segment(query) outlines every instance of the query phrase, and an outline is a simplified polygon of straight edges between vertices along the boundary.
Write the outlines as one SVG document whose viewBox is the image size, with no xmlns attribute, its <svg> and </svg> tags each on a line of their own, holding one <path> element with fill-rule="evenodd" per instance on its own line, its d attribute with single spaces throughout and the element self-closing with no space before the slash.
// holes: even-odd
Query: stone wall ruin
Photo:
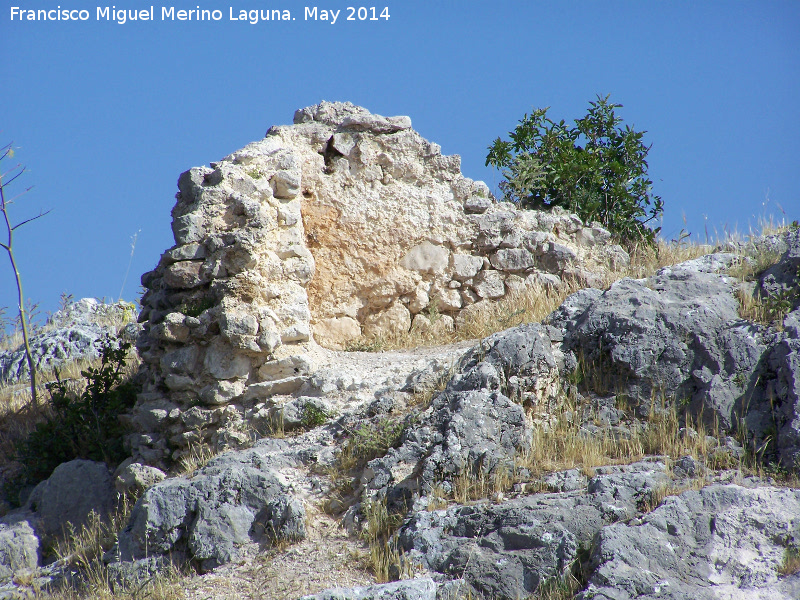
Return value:
<svg viewBox="0 0 800 600">
<path fill-rule="evenodd" d="M 610 233 L 598 226 L 585 226 L 574 214 L 528 211 L 494 199 L 486 185 L 462 176 L 459 156 L 442 156 L 440 147 L 413 131 L 409 117 L 381 117 L 349 103 L 324 103 L 296 111 L 293 125 L 271 127 L 265 137 L 206 167 L 195 167 L 180 175 L 172 225 L 176 245 L 164 252 L 155 270 L 143 275 L 142 323 L 146 326 L 138 344 L 147 380 L 133 422 L 138 432 L 129 441 L 141 460 L 154 463 L 199 439 L 197 432 L 256 401 L 300 390 L 313 370 L 320 345 L 335 350 L 360 337 L 390 336 L 426 325 L 426 312 L 436 308 L 444 327 L 454 327 L 467 307 L 498 299 L 533 282 L 557 286 L 568 276 L 590 285 L 610 267 L 617 267 L 629 259 L 622 248 L 610 243 Z"/>
</svg>

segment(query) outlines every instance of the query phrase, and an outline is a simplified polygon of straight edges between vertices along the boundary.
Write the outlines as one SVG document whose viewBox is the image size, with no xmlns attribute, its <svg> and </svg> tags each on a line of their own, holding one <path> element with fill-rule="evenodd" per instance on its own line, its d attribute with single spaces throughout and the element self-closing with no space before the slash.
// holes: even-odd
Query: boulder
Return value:
<svg viewBox="0 0 800 600">
<path fill-rule="evenodd" d="M 213 459 L 190 478 L 170 478 L 155 484 L 146 491 L 134 506 L 129 522 L 119 536 L 117 562 L 127 562 L 170 553 L 195 559 L 205 571 L 237 558 L 240 545 L 253 541 L 299 540 L 305 536 L 305 510 L 301 502 L 290 495 L 288 487 L 277 473 L 277 469 L 299 466 L 299 462 L 285 453 L 287 444 L 278 440 L 265 440 L 248 451 L 224 453 Z"/>
<path fill-rule="evenodd" d="M 781 576 L 779 570 L 789 549 L 796 549 L 800 540 L 800 490 L 765 487 L 750 489 L 734 485 L 712 485 L 697 491 L 689 491 L 668 498 L 651 513 L 629 523 L 616 523 L 600 530 L 591 558 L 589 586 L 575 597 L 579 600 L 621 599 L 691 598 L 701 600 L 722 598 L 787 600 L 800 597 L 800 573 Z"/>
<path fill-rule="evenodd" d="M 733 280 L 717 272 L 730 266 L 736 257 L 719 253 L 663 269 L 647 280 L 621 279 L 604 292 L 581 291 L 548 319 L 550 323 L 561 328 L 564 334 L 564 347 L 595 371 L 586 375 L 592 377 L 598 392 L 624 393 L 645 405 L 662 398 L 689 402 L 694 412 L 710 420 L 716 418 L 722 427 L 730 430 L 735 424 L 743 403 L 759 376 L 759 365 L 768 343 L 764 330 L 759 326 L 742 320 L 739 316 Z"/>
<path fill-rule="evenodd" d="M 102 519 L 106 519 L 111 516 L 116 507 L 117 495 L 109 469 L 104 463 L 80 459 L 59 464 L 48 479 L 37 485 L 31 493 L 25 507 L 34 513 L 37 533 L 42 536 L 49 536 L 61 534 L 70 526 L 77 531 L 89 521 L 92 512 Z"/>
</svg>

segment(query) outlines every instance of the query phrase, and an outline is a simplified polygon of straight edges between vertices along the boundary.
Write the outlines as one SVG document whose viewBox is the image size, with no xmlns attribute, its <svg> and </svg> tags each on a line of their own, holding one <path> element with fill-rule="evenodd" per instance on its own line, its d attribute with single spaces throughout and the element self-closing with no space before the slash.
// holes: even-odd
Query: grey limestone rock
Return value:
<svg viewBox="0 0 800 600">
<path fill-rule="evenodd" d="M 53 472 L 49 478 L 36 486 L 27 501 L 26 508 L 34 512 L 36 521 L 36 530 L 39 535 L 51 535 L 60 534 L 68 524 L 79 530 L 82 525 L 86 524 L 92 511 L 102 518 L 110 516 L 116 507 L 117 495 L 108 467 L 103 463 L 79 459 L 60 464 Z"/>
<path fill-rule="evenodd" d="M 150 487 L 135 505 L 128 524 L 119 536 L 119 561 L 126 562 L 169 553 L 182 554 L 198 561 L 204 571 L 230 561 L 238 556 L 238 547 L 250 541 L 295 540 L 305 537 L 305 510 L 301 503 L 289 495 L 287 486 L 275 470 L 299 465 L 299 461 L 286 452 L 288 444 L 275 440 L 265 440 L 250 450 L 226 453 L 215 458 L 191 477 L 167 479 Z"/>
<path fill-rule="evenodd" d="M 643 462 L 628 466 L 603 468 L 579 489 L 567 492 L 542 494 L 519 498 L 500 504 L 483 503 L 471 506 L 455 506 L 444 510 L 415 512 L 399 533 L 399 542 L 410 563 L 449 579 L 462 579 L 478 597 L 511 600 L 532 595 L 543 581 L 563 575 L 591 546 L 593 538 L 605 525 L 637 515 L 639 504 L 648 499 L 653 490 L 668 481 L 664 465 L 658 462 Z"/>
<path fill-rule="evenodd" d="M 351 588 L 333 588 L 317 594 L 305 596 L 298 600 L 436 600 L 438 584 L 429 578 L 417 578 L 383 584 Z"/>
<path fill-rule="evenodd" d="M 0 521 L 0 582 L 4 582 L 13 577 L 16 573 L 24 571 L 32 571 L 37 568 L 39 559 L 39 540 L 34 530 L 25 514 L 8 515 Z"/>
<path fill-rule="evenodd" d="M 645 403 L 660 396 L 690 401 L 694 411 L 708 418 L 716 417 L 724 428 L 732 428 L 742 403 L 759 375 L 760 362 L 768 343 L 763 328 L 740 319 L 732 280 L 712 272 L 729 263 L 730 255 L 713 255 L 664 269 L 655 276 L 645 280 L 624 279 L 614 283 L 606 292 L 579 292 L 580 296 L 570 299 L 548 321 L 565 330 L 564 346 L 593 366 L 605 380 L 609 392 L 623 392 Z"/>
<path fill-rule="evenodd" d="M 133 304 L 122 302 L 106 304 L 90 298 L 84 298 L 53 314 L 45 328 L 40 332 L 31 336 L 30 341 L 32 355 L 37 369 L 55 368 L 78 359 L 91 359 L 99 357 L 102 342 L 107 334 L 114 334 L 127 323 L 136 321 L 136 312 Z M 28 368 L 24 347 L 7 351 L 0 351 L 0 383 L 11 383 L 29 379 Z M 139 334 L 135 326 L 130 332 L 134 337 Z"/>
<path fill-rule="evenodd" d="M 421 491 L 428 492 L 434 484 L 451 481 L 461 473 L 492 473 L 498 467 L 510 466 L 517 451 L 525 446 L 530 437 L 522 402 L 534 400 L 536 395 L 547 397 L 557 389 L 558 361 L 553 351 L 548 329 L 538 324 L 531 324 L 492 335 L 484 340 L 461 359 L 454 375 L 443 392 L 434 397 L 430 408 L 407 427 L 400 446 L 389 450 L 387 454 L 370 462 L 364 476 L 368 488 L 388 497 L 390 504 L 400 507 L 411 505 L 411 496 Z"/>
<path fill-rule="evenodd" d="M 591 560 L 592 573 L 587 589 L 576 597 L 581 600 L 678 599 L 692 598 L 699 600 L 726 598 L 733 600 L 757 599 L 786 600 L 800 597 L 800 574 L 781 576 L 778 571 L 788 548 L 796 548 L 800 539 L 800 490 L 765 487 L 750 489 L 734 485 L 712 485 L 697 491 L 689 491 L 665 499 L 661 506 L 637 521 L 609 525 L 600 531 Z"/>
</svg>

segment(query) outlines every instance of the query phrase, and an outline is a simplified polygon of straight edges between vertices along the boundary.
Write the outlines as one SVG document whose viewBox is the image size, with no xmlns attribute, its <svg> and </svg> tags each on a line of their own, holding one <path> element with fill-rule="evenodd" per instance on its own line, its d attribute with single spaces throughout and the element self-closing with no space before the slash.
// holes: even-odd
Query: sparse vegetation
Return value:
<svg viewBox="0 0 800 600">
<path fill-rule="evenodd" d="M 312 429 L 326 423 L 330 417 L 324 410 L 312 404 L 308 403 L 303 407 L 303 411 L 301 419 L 301 427 L 305 429 Z"/>
<path fill-rule="evenodd" d="M 204 297 L 198 298 L 189 299 L 184 302 L 178 307 L 178 311 L 189 317 L 198 317 L 207 310 L 215 306 L 214 300 L 208 297 Z"/>
<path fill-rule="evenodd" d="M 783 561 L 778 569 L 778 573 L 782 576 L 789 576 L 800 572 L 800 549 L 794 547 L 790 547 L 785 550 Z"/>
<path fill-rule="evenodd" d="M 385 418 L 380 420 L 377 424 L 365 423 L 351 433 L 344 445 L 339 458 L 339 469 L 344 472 L 348 472 L 356 468 L 362 467 L 372 459 L 385 455 L 389 448 L 395 447 L 399 443 L 406 426 L 405 421 L 396 419 Z"/>
<path fill-rule="evenodd" d="M 362 533 L 362 537 L 369 547 L 368 566 L 375 576 L 377 581 L 381 583 L 397 579 L 403 574 L 409 571 L 409 567 L 403 555 L 402 551 L 398 549 L 394 534 L 402 523 L 403 517 L 397 513 L 391 513 L 387 508 L 385 500 L 367 500 L 362 505 L 362 512 L 365 519 L 365 526 Z"/>
<path fill-rule="evenodd" d="M 125 380 L 125 362 L 131 344 L 107 338 L 101 350 L 101 359 L 98 367 L 89 367 L 81 373 L 85 379 L 84 390 L 77 390 L 74 382 L 58 378 L 56 382 L 49 384 L 50 398 L 49 410 L 53 413 L 37 424 L 26 440 L 17 446 L 19 460 L 25 467 L 26 477 L 31 481 L 39 481 L 49 476 L 53 469 L 61 463 L 77 458 L 103 461 L 110 465 L 117 464 L 126 457 L 122 444 L 124 430 L 119 420 L 120 415 L 133 406 L 136 396 L 134 383 Z"/>
<path fill-rule="evenodd" d="M 5 166 L 0 164 L 0 212 L 2 212 L 7 231 L 6 242 L 0 242 L 0 247 L 5 250 L 10 260 L 18 295 L 18 313 L 27 363 L 29 368 L 31 401 L 34 406 L 38 405 L 38 395 L 36 369 L 31 350 L 29 336 L 30 315 L 26 314 L 25 301 L 21 279 L 14 252 L 14 232 L 22 226 L 48 214 L 40 212 L 37 216 L 12 224 L 9 214 L 9 207 L 18 198 L 28 192 L 32 188 L 28 188 L 11 198 L 6 198 L 6 188 L 25 172 L 25 168 L 18 164 L 5 172 Z M 14 154 L 13 144 L 8 144 L 0 149 L 0 163 L 7 158 L 13 158 Z"/>
</svg>

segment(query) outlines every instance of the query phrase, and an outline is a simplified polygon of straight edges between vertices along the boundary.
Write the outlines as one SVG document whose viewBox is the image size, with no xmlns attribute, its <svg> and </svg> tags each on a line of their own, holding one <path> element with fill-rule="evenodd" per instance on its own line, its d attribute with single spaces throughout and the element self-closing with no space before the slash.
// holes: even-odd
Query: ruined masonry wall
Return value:
<svg viewBox="0 0 800 600">
<path fill-rule="evenodd" d="M 440 148 L 413 131 L 409 117 L 381 117 L 349 103 L 324 103 L 297 111 L 293 125 L 272 127 L 264 138 L 207 167 L 196 167 L 180 175 L 172 219 L 175 246 L 164 252 L 155 270 L 141 277 L 146 288 L 140 320 L 146 325 L 139 344 L 147 382 L 131 424 L 139 431 L 128 440 L 141 459 L 154 464 L 203 438 L 228 443 L 213 432 L 241 412 L 242 406 L 300 390 L 314 369 L 317 343 L 335 349 L 360 336 L 387 336 L 416 327 L 430 327 L 426 313 L 434 308 L 442 317 L 436 326 L 455 327 L 463 310 L 478 303 L 496 300 L 533 282 L 558 286 L 565 274 L 592 283 L 609 265 L 629 259 L 621 247 L 609 245 L 610 234 L 599 227 L 585 227 L 575 215 L 516 210 L 513 205 L 495 202 L 485 184 L 462 177 L 459 156 L 442 156 Z"/>
</svg>

